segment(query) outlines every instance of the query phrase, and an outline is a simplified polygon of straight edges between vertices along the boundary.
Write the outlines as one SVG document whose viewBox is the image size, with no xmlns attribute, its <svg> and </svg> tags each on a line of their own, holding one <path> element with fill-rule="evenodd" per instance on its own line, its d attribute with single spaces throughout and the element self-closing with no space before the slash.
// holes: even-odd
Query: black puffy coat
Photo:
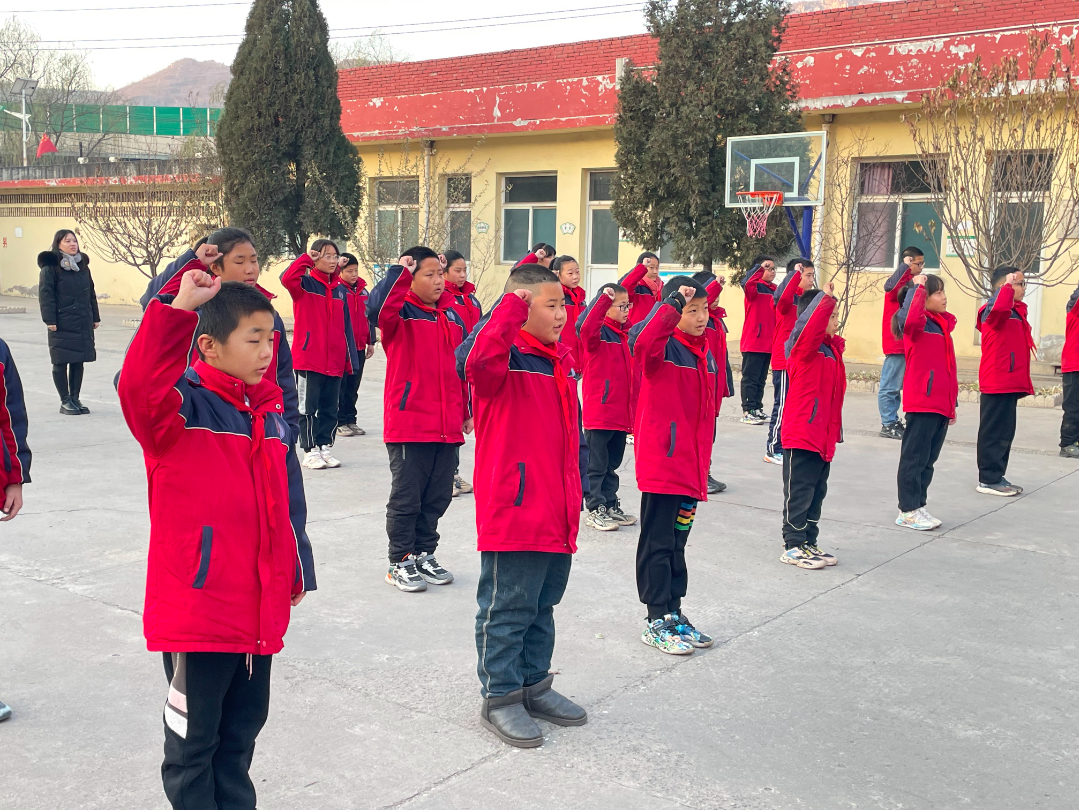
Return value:
<svg viewBox="0 0 1079 810">
<path fill-rule="evenodd" d="M 79 272 L 64 270 L 60 265 L 60 257 L 52 251 L 44 251 L 38 255 L 38 264 L 41 269 L 39 283 L 39 301 L 42 318 L 47 325 L 57 325 L 57 330 L 47 333 L 52 364 L 90 362 L 96 360 L 94 324 L 100 322 L 100 315 L 93 281 L 88 266 L 88 257 L 83 253 Z"/>
</svg>

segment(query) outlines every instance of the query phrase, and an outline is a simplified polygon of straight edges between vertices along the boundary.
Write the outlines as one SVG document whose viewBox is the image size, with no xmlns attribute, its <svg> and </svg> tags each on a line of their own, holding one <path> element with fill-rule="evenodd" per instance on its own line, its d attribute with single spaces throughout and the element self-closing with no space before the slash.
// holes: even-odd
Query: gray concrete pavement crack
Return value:
<svg viewBox="0 0 1079 810">
<path fill-rule="evenodd" d="M 442 786 L 488 763 L 504 758 L 509 754 L 511 750 L 500 750 L 487 755 L 476 760 L 468 765 L 442 777 L 419 791 L 409 796 L 388 804 L 379 806 L 379 810 L 390 810 L 407 806 L 417 800 L 425 797 Z"/>
</svg>

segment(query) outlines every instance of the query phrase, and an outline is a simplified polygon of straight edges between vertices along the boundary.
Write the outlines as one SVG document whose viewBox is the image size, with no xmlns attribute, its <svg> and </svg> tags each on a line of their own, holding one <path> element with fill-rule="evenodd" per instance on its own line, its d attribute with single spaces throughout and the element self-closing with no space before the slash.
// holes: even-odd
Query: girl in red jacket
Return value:
<svg viewBox="0 0 1079 810">
<path fill-rule="evenodd" d="M 745 316 L 740 342 L 740 350 L 742 358 L 742 373 L 741 392 L 743 416 L 741 422 L 748 424 L 766 424 L 770 419 L 763 409 L 763 397 L 769 369 L 775 324 L 774 295 L 777 286 L 773 283 L 776 273 L 774 260 L 769 256 L 757 256 L 743 285 Z"/>
<path fill-rule="evenodd" d="M 339 262 L 339 277 L 346 292 L 346 299 L 358 357 L 357 366 L 342 375 L 337 420 L 337 436 L 363 436 L 366 432 L 356 424 L 358 392 L 366 360 L 372 358 L 375 348 L 375 337 L 372 333 L 366 314 L 368 295 L 366 282 L 359 274 L 358 258 L 349 253 L 342 253 Z"/>
<path fill-rule="evenodd" d="M 903 338 L 905 353 L 905 369 L 903 385 L 903 409 L 907 416 L 898 471 L 899 515 L 896 525 L 922 531 L 936 529 L 942 522 L 926 512 L 927 494 L 934 472 L 934 466 L 945 440 L 949 425 L 955 423 L 958 392 L 957 364 L 952 338 L 957 319 L 947 311 L 947 299 L 942 278 L 919 273 L 900 290 L 897 299 L 901 309 L 893 316 L 892 334 Z"/>
<path fill-rule="evenodd" d="M 581 272 L 577 262 L 571 255 L 556 256 L 549 268 L 558 276 L 564 292 L 568 327 L 562 331 L 561 341 L 571 349 L 570 362 L 575 373 L 580 375 L 582 360 L 579 355 L 579 341 L 576 326 L 578 319 L 587 306 L 586 290 L 580 286 Z"/>
<path fill-rule="evenodd" d="M 1061 369 L 1063 380 L 1063 409 L 1064 413 L 1061 427 L 1060 456 L 1079 460 L 1079 287 L 1072 294 L 1067 305 L 1065 344 L 1062 351 Z"/>
<path fill-rule="evenodd" d="M 659 257 L 654 253 L 647 251 L 641 253 L 634 268 L 617 283 L 628 291 L 630 308 L 626 326 L 629 329 L 646 319 L 659 299 L 663 285 L 659 277 Z M 635 414 L 641 381 L 641 370 L 639 364 L 633 363 L 631 367 L 631 407 Z M 627 442 L 632 445 L 635 437 L 631 434 Z"/>
<path fill-rule="evenodd" d="M 482 316 L 482 307 L 475 293 L 476 287 L 467 280 L 467 261 L 461 253 L 453 250 L 448 250 L 440 255 L 445 267 L 445 289 L 454 297 L 451 306 L 458 314 L 464 323 L 466 337 L 475 328 Z M 453 497 L 473 492 L 473 486 L 460 475 L 459 462 L 460 446 L 457 446 L 457 467 L 454 474 Z"/>
</svg>

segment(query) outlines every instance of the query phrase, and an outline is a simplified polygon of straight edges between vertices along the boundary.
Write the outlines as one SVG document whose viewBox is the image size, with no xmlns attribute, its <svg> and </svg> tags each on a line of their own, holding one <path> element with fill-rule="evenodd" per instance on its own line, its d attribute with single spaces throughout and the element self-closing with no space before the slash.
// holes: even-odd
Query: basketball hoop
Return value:
<svg viewBox="0 0 1079 810">
<path fill-rule="evenodd" d="M 736 193 L 740 202 L 744 203 L 743 211 L 747 225 L 747 235 L 756 238 L 763 238 L 766 234 L 769 215 L 776 207 L 782 205 L 784 196 L 782 192 L 768 191 L 741 191 Z"/>
</svg>

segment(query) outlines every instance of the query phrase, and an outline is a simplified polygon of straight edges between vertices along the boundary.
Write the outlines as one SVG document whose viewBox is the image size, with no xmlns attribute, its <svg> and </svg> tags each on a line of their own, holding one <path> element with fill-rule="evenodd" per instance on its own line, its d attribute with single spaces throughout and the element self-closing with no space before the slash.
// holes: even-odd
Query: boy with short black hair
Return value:
<svg viewBox="0 0 1079 810">
<path fill-rule="evenodd" d="M 453 295 L 445 289 L 444 260 L 428 247 L 419 246 L 408 249 L 373 290 L 368 305 L 369 320 L 379 328 L 387 362 L 384 390 L 384 438 L 389 456 L 392 481 L 386 514 L 390 564 L 385 581 L 404 592 L 426 591 L 427 585 L 445 585 L 453 581 L 453 575 L 438 563 L 434 555 L 439 539 L 437 525 L 451 502 L 458 447 L 472 428 L 467 389 L 456 374 L 455 351 L 466 335 L 464 322 L 453 307 Z"/>
<path fill-rule="evenodd" d="M 830 468 L 837 443 L 842 442 L 842 410 L 847 386 L 843 356 L 846 341 L 837 334 L 839 325 L 832 283 L 826 291 L 807 289 L 798 300 L 798 319 L 785 347 L 789 380 L 782 424 L 784 500 L 782 531 L 785 549 L 780 561 L 803 568 L 818 569 L 838 564 L 837 557 L 818 548 L 819 524 Z"/>
<path fill-rule="evenodd" d="M 983 494 L 1011 497 L 1022 493 L 1023 488 L 1012 484 L 1005 478 L 1016 428 L 1018 400 L 1034 393 L 1031 375 L 1031 357 L 1035 347 L 1031 327 L 1027 319 L 1027 305 L 1023 302 L 1026 286 L 1025 275 L 1017 267 L 998 267 L 990 274 L 994 292 L 978 312 L 977 327 L 982 337 L 981 357 L 979 371 L 980 419 L 977 443 L 979 481 L 976 491 Z"/>
<path fill-rule="evenodd" d="M 786 274 L 774 293 L 776 323 L 772 346 L 771 361 L 774 398 L 766 444 L 765 462 L 782 465 L 783 460 L 782 451 L 781 424 L 788 383 L 786 364 L 785 345 L 797 321 L 797 303 L 802 293 L 814 286 L 814 264 L 810 259 L 796 258 L 788 262 Z"/>
<path fill-rule="evenodd" d="M 477 594 L 476 640 L 482 701 L 481 724 L 511 746 L 529 748 L 543 745 L 543 736 L 533 717 L 564 726 L 578 726 L 588 721 L 585 710 L 553 690 L 550 669 L 555 640 L 554 607 L 560 602 L 566 588 L 579 527 L 582 489 L 578 461 L 579 434 L 576 383 L 563 361 L 569 349 L 558 341 L 566 322 L 564 293 L 556 275 L 540 265 L 522 265 L 511 272 L 501 299 L 457 351 L 458 373 L 472 385 L 477 433 L 474 489 L 481 568 Z M 522 429 L 522 414 L 528 414 L 528 430 Z"/>
<path fill-rule="evenodd" d="M 773 283 L 776 274 L 774 258 L 761 254 L 755 258 L 743 286 L 745 316 L 739 344 L 741 355 L 741 392 L 743 416 L 740 421 L 745 424 L 760 425 L 768 422 L 768 417 L 763 410 L 763 397 L 767 379 L 775 327 L 774 294 L 777 286 Z"/>
<path fill-rule="evenodd" d="M 300 570 L 313 568 L 309 549 L 299 545 L 291 528 L 287 454 L 291 452 L 291 430 L 284 418 L 281 388 L 264 378 L 273 361 L 274 310 L 268 299 L 254 287 L 194 270 L 185 273 L 171 306 L 152 299 L 125 357 L 118 388 L 124 419 L 143 449 L 152 491 L 144 632 L 149 650 L 161 652 L 170 687 L 164 711 L 165 757 L 161 771 L 166 794 L 173 807 L 256 807 L 255 790 L 248 775 L 256 737 L 268 717 L 271 659 L 282 647 L 291 612 L 313 585 L 305 585 Z M 188 368 L 193 339 L 201 358 Z"/>
<path fill-rule="evenodd" d="M 617 471 L 624 458 L 627 437 L 633 428 L 633 415 L 631 407 L 631 360 L 628 346 L 627 321 L 629 309 L 629 298 L 625 287 L 606 283 L 581 315 L 576 326 L 579 336 L 579 351 L 583 360 L 583 420 L 588 451 L 587 479 L 589 487 L 585 499 L 586 525 L 601 531 L 613 531 L 636 522 L 637 518 L 622 511 L 617 494 L 619 483 Z"/>
<path fill-rule="evenodd" d="M 342 253 L 339 262 L 339 277 L 346 294 L 345 298 L 349 311 L 349 317 L 357 353 L 357 364 L 342 375 L 337 420 L 337 436 L 365 436 L 367 432 L 356 424 L 357 416 L 358 389 L 361 383 L 365 362 L 374 355 L 376 338 L 372 333 L 366 312 L 368 296 L 366 281 L 359 274 L 358 260 L 352 253 Z"/>
<path fill-rule="evenodd" d="M 882 324 L 882 345 L 884 356 L 878 392 L 878 407 L 882 424 L 881 437 L 901 440 L 905 427 L 899 416 L 899 410 L 905 370 L 905 349 L 903 340 L 895 337 L 892 331 L 893 318 L 900 309 L 899 293 L 911 279 L 924 271 L 925 260 L 923 251 L 916 247 L 910 246 L 903 250 L 899 267 L 884 283 L 885 290 Z"/>
<path fill-rule="evenodd" d="M 1065 341 L 1061 357 L 1061 369 L 1063 381 L 1063 415 L 1061 427 L 1060 456 L 1079 460 L 1079 286 L 1069 298 L 1067 306 Z"/>
<path fill-rule="evenodd" d="M 685 550 L 698 502 L 707 500 L 707 481 L 717 414 L 716 401 L 720 386 L 719 368 L 705 334 L 709 318 L 706 289 L 689 276 L 675 276 L 664 285 L 661 302 L 646 319 L 631 330 L 630 343 L 635 360 L 642 368 L 642 381 L 635 422 L 635 470 L 641 499 L 641 528 L 636 561 L 636 578 L 640 601 L 648 607 L 642 642 L 669 654 L 690 654 L 695 648 L 712 646 L 713 639 L 695 628 L 682 609 L 681 600 L 686 595 L 688 580 Z"/>
</svg>

